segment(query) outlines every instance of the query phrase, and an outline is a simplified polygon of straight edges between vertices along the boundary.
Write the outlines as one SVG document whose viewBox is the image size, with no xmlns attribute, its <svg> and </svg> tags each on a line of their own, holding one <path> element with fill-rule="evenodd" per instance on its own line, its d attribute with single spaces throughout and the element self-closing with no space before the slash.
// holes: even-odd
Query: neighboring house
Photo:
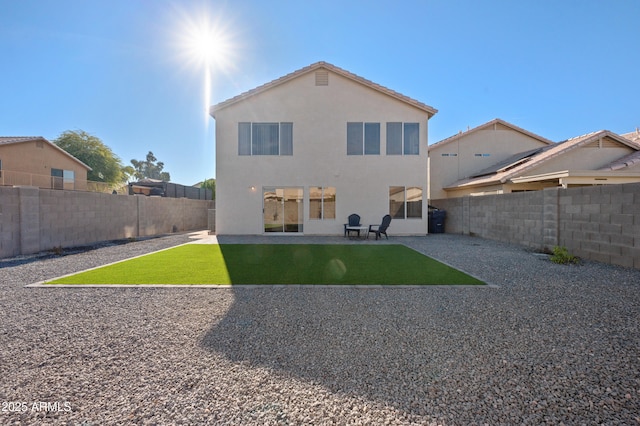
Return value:
<svg viewBox="0 0 640 426">
<path fill-rule="evenodd" d="M 216 119 L 216 231 L 220 234 L 255 234 L 270 233 L 331 235 L 342 234 L 348 216 L 353 213 L 360 214 L 362 225 L 379 224 L 386 213 L 394 217 L 389 231 L 396 235 L 423 234 L 427 232 L 427 174 L 428 120 L 436 113 L 436 109 L 325 62 L 318 62 L 211 107 L 210 114 Z"/>
<path fill-rule="evenodd" d="M 609 131 L 602 130 L 566 140 L 562 142 L 518 153 L 481 171 L 472 174 L 467 178 L 452 183 L 444 188 L 448 198 L 466 195 L 480 195 L 535 190 L 561 186 L 565 188 L 571 186 L 616 184 L 640 182 L 639 154 L 640 144 Z"/>
<path fill-rule="evenodd" d="M 505 160 L 519 152 L 542 148 L 553 144 L 553 142 L 498 118 L 472 129 L 455 135 L 429 146 L 430 192 L 430 199 L 446 198 L 451 196 L 443 189 L 462 179 L 467 178 L 497 163 Z"/>
<path fill-rule="evenodd" d="M 56 189 L 84 190 L 87 186 L 87 173 L 91 168 L 59 147 L 42 137 L 0 137 L 0 185 L 20 185 Z"/>
</svg>

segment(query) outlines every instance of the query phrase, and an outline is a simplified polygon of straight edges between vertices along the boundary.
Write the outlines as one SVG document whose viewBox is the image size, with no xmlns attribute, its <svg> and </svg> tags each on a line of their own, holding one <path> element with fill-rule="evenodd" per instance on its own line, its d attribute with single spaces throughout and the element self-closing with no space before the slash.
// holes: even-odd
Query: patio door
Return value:
<svg viewBox="0 0 640 426">
<path fill-rule="evenodd" d="M 303 189 L 294 187 L 263 187 L 263 214 L 264 232 L 293 233 L 299 233 L 303 232 Z"/>
</svg>

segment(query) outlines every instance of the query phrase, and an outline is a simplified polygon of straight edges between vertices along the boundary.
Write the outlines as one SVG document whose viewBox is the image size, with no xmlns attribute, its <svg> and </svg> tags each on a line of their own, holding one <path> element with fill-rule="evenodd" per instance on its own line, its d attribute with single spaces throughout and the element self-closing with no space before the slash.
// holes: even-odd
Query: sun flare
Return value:
<svg viewBox="0 0 640 426">
<path fill-rule="evenodd" d="M 202 10 L 197 13 L 188 13 L 184 10 L 178 10 L 180 18 L 177 29 L 176 44 L 179 59 L 184 67 L 193 71 L 203 74 L 203 97 L 206 123 L 210 120 L 208 113 L 211 102 L 211 92 L 214 86 L 213 78 L 222 74 L 230 74 L 234 67 L 238 46 L 235 36 L 232 30 L 232 21 L 220 11 L 216 15 L 210 11 Z"/>
<path fill-rule="evenodd" d="M 228 66 L 232 55 L 232 44 L 228 35 L 223 28 L 216 24 L 207 20 L 201 22 L 190 26 L 184 41 L 185 53 L 192 61 L 198 64 L 214 68 L 224 68 Z"/>
</svg>

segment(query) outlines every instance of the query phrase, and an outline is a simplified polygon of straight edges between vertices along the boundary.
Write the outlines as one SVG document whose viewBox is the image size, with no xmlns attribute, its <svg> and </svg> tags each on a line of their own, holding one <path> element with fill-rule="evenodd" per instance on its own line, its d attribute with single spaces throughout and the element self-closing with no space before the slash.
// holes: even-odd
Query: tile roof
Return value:
<svg viewBox="0 0 640 426">
<path fill-rule="evenodd" d="M 300 76 L 321 68 L 328 70 L 382 93 L 406 103 L 424 111 L 428 113 L 429 118 L 436 114 L 438 110 L 430 106 L 404 95 L 378 84 L 324 61 L 320 61 L 298 70 L 279 78 L 224 101 L 210 107 L 210 115 L 215 117 L 215 112 L 255 95 L 263 92 L 287 82 Z"/>
<path fill-rule="evenodd" d="M 620 135 L 623 137 L 632 141 L 636 141 L 640 142 L 640 129 L 636 128 L 636 130 L 628 133 L 622 134 Z"/>
<path fill-rule="evenodd" d="M 598 170 L 610 170 L 614 171 L 623 169 L 635 166 L 640 165 L 640 150 L 632 153 L 615 161 Z"/>
<path fill-rule="evenodd" d="M 493 174 L 463 179 L 447 187 L 450 188 L 505 183 L 513 177 L 520 176 L 525 172 L 551 159 L 559 156 L 578 147 L 586 145 L 605 137 L 609 137 L 637 151 L 640 151 L 640 144 L 633 142 L 607 130 L 601 130 L 569 139 L 543 148 L 536 154 L 528 157 L 523 161 L 518 163 L 512 168 L 504 168 L 497 170 Z"/>
<path fill-rule="evenodd" d="M 0 136 L 0 144 L 9 144 L 18 143 L 37 140 L 45 140 L 43 137 L 39 136 L 24 136 L 20 137 L 14 136 Z"/>
<path fill-rule="evenodd" d="M 459 133 L 449 137 L 430 145 L 429 149 L 445 145 L 471 133 L 488 128 L 496 124 L 500 124 L 504 126 L 508 127 L 518 132 L 522 133 L 549 145 L 553 144 L 554 142 L 550 140 L 505 121 L 499 118 L 494 119 L 464 132 L 459 132 Z"/>
</svg>

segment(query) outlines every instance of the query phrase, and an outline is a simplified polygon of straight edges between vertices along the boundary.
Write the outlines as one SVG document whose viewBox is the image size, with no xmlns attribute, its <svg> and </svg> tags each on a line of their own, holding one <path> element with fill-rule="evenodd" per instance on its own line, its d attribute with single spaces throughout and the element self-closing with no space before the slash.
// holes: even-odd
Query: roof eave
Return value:
<svg viewBox="0 0 640 426">
<path fill-rule="evenodd" d="M 456 134 L 430 145 L 430 149 L 443 146 L 455 141 L 462 137 L 484 129 L 495 124 L 501 124 L 512 129 L 513 130 L 526 135 L 548 145 L 552 145 L 555 143 L 548 139 L 522 128 L 499 118 L 496 118 L 490 121 L 463 132 L 462 131 Z"/>
<path fill-rule="evenodd" d="M 37 136 L 35 137 L 15 137 L 16 141 L 10 143 L 13 144 L 25 143 L 29 142 L 42 141 L 46 143 L 66 156 L 84 167 L 89 171 L 94 170 L 89 166 L 52 142 L 41 136 Z"/>
<path fill-rule="evenodd" d="M 436 114 L 438 110 L 428 105 L 373 82 L 336 66 L 323 61 L 320 61 L 276 79 L 212 106 L 209 109 L 209 114 L 215 119 L 215 113 L 234 104 L 264 92 L 270 89 L 285 83 L 307 73 L 323 68 L 391 97 L 421 110 L 427 113 L 429 119 Z"/>
</svg>

